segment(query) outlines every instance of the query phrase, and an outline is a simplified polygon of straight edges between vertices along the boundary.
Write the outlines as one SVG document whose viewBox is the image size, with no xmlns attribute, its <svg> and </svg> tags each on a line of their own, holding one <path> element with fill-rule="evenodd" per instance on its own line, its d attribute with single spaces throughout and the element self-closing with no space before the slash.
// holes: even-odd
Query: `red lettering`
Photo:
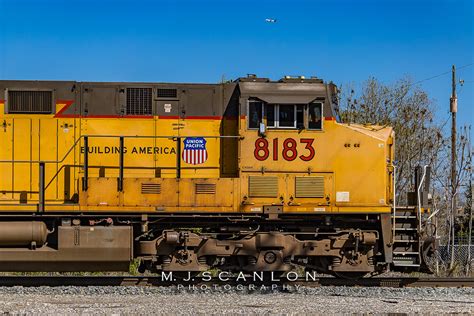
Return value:
<svg viewBox="0 0 474 316">
<path fill-rule="evenodd" d="M 288 161 L 292 161 L 295 160 L 298 154 L 296 149 L 297 143 L 294 139 L 290 138 L 287 139 L 286 138 L 283 144 L 283 148 L 282 155 L 284 159 Z M 291 155 L 288 155 L 289 152 L 291 152 Z"/>
<path fill-rule="evenodd" d="M 278 160 L 278 138 L 275 138 L 273 141 L 273 160 L 276 161 Z"/>
<path fill-rule="evenodd" d="M 310 152 L 309 153 L 308 155 L 302 155 L 301 154 L 300 159 L 304 161 L 309 161 L 313 159 L 315 155 L 315 150 L 313 146 L 312 145 L 314 141 L 314 139 L 300 139 L 300 143 L 305 144 L 306 144 L 305 149 L 306 149 Z"/>
<path fill-rule="evenodd" d="M 283 148 L 281 153 L 283 157 L 286 161 L 294 161 L 298 156 L 297 143 L 296 139 L 288 138 L 283 141 Z M 263 138 L 258 138 L 255 142 L 254 156 L 257 160 L 262 161 L 269 159 L 270 152 L 269 143 L 267 139 Z M 308 153 L 304 155 L 300 155 L 299 158 L 303 161 L 311 161 L 315 156 L 315 149 L 313 145 L 314 139 L 307 138 L 303 138 L 298 141 L 302 144 L 306 144 L 304 149 L 308 151 Z M 272 139 L 272 161 L 279 161 L 279 138 Z"/>
<path fill-rule="evenodd" d="M 255 145 L 254 155 L 257 160 L 262 161 L 266 160 L 267 159 L 269 155 L 268 142 L 267 140 L 263 138 L 260 138 L 256 140 Z M 263 152 L 263 155 L 260 154 Z"/>
</svg>

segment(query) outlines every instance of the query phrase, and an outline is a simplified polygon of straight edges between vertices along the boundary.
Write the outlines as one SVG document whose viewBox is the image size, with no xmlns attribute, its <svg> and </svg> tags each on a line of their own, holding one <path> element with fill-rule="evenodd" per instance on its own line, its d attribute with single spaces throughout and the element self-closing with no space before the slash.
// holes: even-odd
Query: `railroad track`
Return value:
<svg viewBox="0 0 474 316">
<path fill-rule="evenodd" d="M 268 280 L 260 281 L 249 280 L 239 281 L 230 278 L 224 281 L 216 278 L 209 281 L 197 277 L 192 281 L 175 280 L 174 282 L 164 280 L 159 276 L 0 276 L 0 286 L 17 286 L 30 287 L 49 286 L 53 287 L 62 286 L 167 286 L 178 285 L 184 288 L 195 288 L 199 289 L 201 285 L 206 285 L 209 287 L 224 286 L 232 288 L 240 284 L 246 286 L 253 284 L 255 288 L 259 288 L 264 285 L 268 286 L 273 285 L 272 289 L 281 289 L 285 290 L 285 285 L 289 286 L 294 285 L 310 287 L 333 286 L 372 287 L 392 287 L 396 288 L 409 287 L 474 287 L 474 278 L 433 278 L 399 277 L 384 277 L 364 278 L 356 280 L 352 280 L 329 277 L 320 277 L 313 280 L 305 280 L 299 279 L 296 281 L 283 280 L 275 281 Z"/>
</svg>

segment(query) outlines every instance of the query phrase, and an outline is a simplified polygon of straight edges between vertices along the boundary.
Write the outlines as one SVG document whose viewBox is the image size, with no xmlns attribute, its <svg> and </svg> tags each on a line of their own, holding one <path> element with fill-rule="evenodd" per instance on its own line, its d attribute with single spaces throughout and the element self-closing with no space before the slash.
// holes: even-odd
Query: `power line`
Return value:
<svg viewBox="0 0 474 316">
<path fill-rule="evenodd" d="M 413 85 L 415 85 L 425 81 L 431 80 L 442 76 L 447 74 L 451 73 L 451 69 L 450 71 L 447 71 L 437 75 L 424 79 L 423 79 L 412 84 Z"/>
<path fill-rule="evenodd" d="M 420 83 L 423 82 L 437 78 L 447 74 L 451 73 L 451 70 L 448 70 L 448 71 L 435 75 L 431 77 L 426 78 L 418 81 L 410 85 L 415 85 Z M 459 70 L 473 65 L 474 63 L 469 63 L 471 64 L 467 64 L 459 67 L 456 69 Z"/>
</svg>

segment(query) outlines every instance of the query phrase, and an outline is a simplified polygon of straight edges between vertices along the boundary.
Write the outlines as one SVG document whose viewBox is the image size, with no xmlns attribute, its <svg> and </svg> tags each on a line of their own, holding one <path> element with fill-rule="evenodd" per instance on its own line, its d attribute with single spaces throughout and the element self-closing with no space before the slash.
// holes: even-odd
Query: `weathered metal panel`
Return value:
<svg viewBox="0 0 474 316">
<path fill-rule="evenodd" d="M 278 177 L 274 176 L 250 176 L 248 186 L 249 184 L 249 197 L 278 197 Z"/>
<path fill-rule="evenodd" d="M 216 194 L 216 184 L 210 183 L 196 183 L 195 186 L 195 194 Z"/>
<path fill-rule="evenodd" d="M 120 115 L 121 111 L 119 104 L 119 88 L 117 85 L 93 84 L 84 83 L 82 86 L 82 116 L 107 116 L 113 115 L 117 116 Z"/>
<path fill-rule="evenodd" d="M 128 226 L 58 226 L 58 242 L 57 249 L 53 248 L 48 245 L 34 250 L 27 248 L 0 248 L 0 271 L 128 271 L 131 260 L 133 256 L 133 240 L 132 227 Z"/>
<path fill-rule="evenodd" d="M 153 96 L 152 88 L 132 87 L 126 89 L 126 115 L 153 115 L 152 94 Z"/>
<path fill-rule="evenodd" d="M 124 178 L 124 189 L 122 201 L 122 206 L 151 206 L 160 208 L 169 207 L 177 207 L 179 203 L 178 184 L 175 179 L 149 178 Z"/>
<path fill-rule="evenodd" d="M 213 179 L 201 179 L 198 178 L 194 179 L 179 179 L 179 204 L 180 208 L 186 209 L 200 207 L 206 207 L 209 209 L 216 207 L 232 210 L 234 206 L 234 179 L 229 178 Z"/>
<path fill-rule="evenodd" d="M 89 189 L 85 192 L 80 191 L 80 202 L 82 205 L 101 206 L 120 206 L 119 192 L 117 192 L 117 178 L 88 178 L 88 185 Z"/>
<path fill-rule="evenodd" d="M 161 183 L 153 183 L 148 182 L 144 183 L 141 183 L 141 194 L 161 194 Z"/>
<path fill-rule="evenodd" d="M 48 114 L 52 113 L 54 109 L 53 104 L 53 91 L 31 90 L 8 90 L 6 94 L 7 97 L 6 102 L 7 109 L 9 114 Z"/>
<path fill-rule="evenodd" d="M 325 192 L 324 188 L 325 184 L 324 181 L 324 177 L 320 176 L 316 176 L 312 177 L 295 177 L 295 197 L 300 198 L 325 198 Z"/>
</svg>

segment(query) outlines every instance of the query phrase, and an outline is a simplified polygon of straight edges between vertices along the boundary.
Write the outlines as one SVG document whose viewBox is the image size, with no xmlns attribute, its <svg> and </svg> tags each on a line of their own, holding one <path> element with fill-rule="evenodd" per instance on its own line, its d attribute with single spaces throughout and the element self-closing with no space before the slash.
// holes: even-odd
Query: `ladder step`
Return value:
<svg viewBox="0 0 474 316">
<path fill-rule="evenodd" d="M 418 253 L 419 251 L 416 246 L 415 244 L 396 244 L 393 249 L 393 253 Z"/>
<path fill-rule="evenodd" d="M 407 239 L 405 240 L 394 240 L 394 243 L 416 243 L 419 241 L 415 239 Z"/>
<path fill-rule="evenodd" d="M 404 231 L 416 231 L 417 229 L 418 228 L 410 227 L 406 228 L 402 227 L 395 227 L 395 230 Z"/>
<path fill-rule="evenodd" d="M 420 267 L 420 264 L 412 263 L 407 263 L 403 262 L 393 261 L 393 263 L 395 266 L 402 267 Z"/>
<path fill-rule="evenodd" d="M 403 256 L 408 255 L 414 255 L 418 256 L 419 254 L 419 252 L 407 251 L 393 251 L 394 256 L 395 255 L 399 255 Z"/>
<path fill-rule="evenodd" d="M 414 211 L 406 210 L 397 210 L 394 215 L 399 216 L 415 216 L 418 214 Z"/>
<path fill-rule="evenodd" d="M 394 217 L 396 219 L 416 219 L 417 217 L 413 215 L 394 215 L 396 216 L 392 216 L 392 218 Z"/>
<path fill-rule="evenodd" d="M 414 267 L 418 267 L 420 266 L 418 262 L 418 254 L 417 252 L 416 256 L 395 256 L 393 257 L 393 261 L 394 265 L 399 266 Z"/>
<path fill-rule="evenodd" d="M 398 206 L 397 205 L 396 210 L 412 210 L 414 211 L 416 207 L 414 206 Z"/>
</svg>

